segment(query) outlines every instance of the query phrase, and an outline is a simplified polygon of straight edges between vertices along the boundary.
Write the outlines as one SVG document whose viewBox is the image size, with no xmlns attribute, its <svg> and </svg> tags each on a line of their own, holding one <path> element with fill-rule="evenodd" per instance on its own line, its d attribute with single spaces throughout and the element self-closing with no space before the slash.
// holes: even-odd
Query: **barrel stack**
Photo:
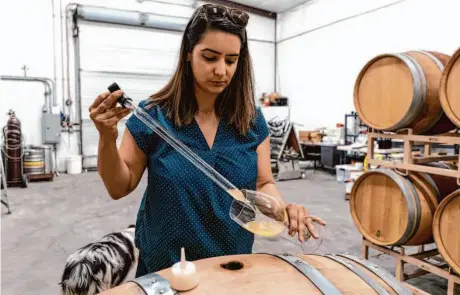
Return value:
<svg viewBox="0 0 460 295">
<path fill-rule="evenodd" d="M 410 263 L 448 279 L 448 294 L 453 294 L 454 282 L 460 284 L 460 177 L 458 149 L 452 154 L 442 156 L 432 153 L 433 144 L 443 144 L 456 145 L 460 144 L 460 135 L 456 132 L 460 127 L 460 48 L 451 56 L 441 52 L 420 50 L 381 54 L 369 60 L 358 73 L 354 89 L 354 104 L 359 118 L 369 126 L 368 163 L 379 167 L 377 169 L 369 170 L 355 181 L 350 196 L 350 212 L 356 227 L 363 236 L 363 255 L 367 257 L 369 247 L 379 250 L 396 258 L 399 265 L 396 270 L 396 277 L 401 280 L 406 280 L 402 263 Z M 374 143 L 375 138 L 385 138 L 398 139 L 404 141 L 404 158 L 402 162 L 373 159 Z M 440 255 L 449 267 L 449 271 L 429 263 L 424 259 Z M 406 246 L 421 246 L 416 258 L 404 254 Z M 416 156 L 411 152 L 414 144 L 421 144 L 424 148 L 423 156 Z M 436 250 L 424 251 L 425 246 L 434 243 Z"/>
</svg>

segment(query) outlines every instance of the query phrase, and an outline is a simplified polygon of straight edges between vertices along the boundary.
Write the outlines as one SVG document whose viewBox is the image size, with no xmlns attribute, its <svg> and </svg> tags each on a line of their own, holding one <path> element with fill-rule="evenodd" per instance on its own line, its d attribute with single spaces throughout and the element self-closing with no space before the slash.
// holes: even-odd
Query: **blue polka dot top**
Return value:
<svg viewBox="0 0 460 295">
<path fill-rule="evenodd" d="M 251 253 L 254 240 L 253 234 L 247 231 L 230 218 L 229 213 L 233 198 L 148 127 L 132 114 L 125 124 L 139 147 L 147 156 L 148 183 L 137 215 L 135 243 L 141 254 L 136 277 L 170 267 L 180 260 L 180 248 L 185 247 L 187 259 L 191 261 L 210 257 Z M 212 148 L 208 145 L 195 119 L 191 124 L 177 128 L 159 105 L 146 111 L 165 128 L 238 188 L 256 190 L 257 172 L 257 147 L 269 134 L 268 127 L 260 109 L 258 108 L 255 122 L 246 136 L 239 135 L 234 128 L 221 118 Z M 138 105 L 144 108 L 147 101 L 143 101 Z"/>
</svg>

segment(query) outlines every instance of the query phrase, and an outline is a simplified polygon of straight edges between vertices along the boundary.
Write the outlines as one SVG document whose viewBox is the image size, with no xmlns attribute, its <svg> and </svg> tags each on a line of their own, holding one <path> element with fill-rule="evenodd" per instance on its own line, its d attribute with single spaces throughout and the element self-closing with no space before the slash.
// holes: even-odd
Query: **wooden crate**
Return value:
<svg viewBox="0 0 460 295">
<path fill-rule="evenodd" d="M 415 294 L 429 295 L 430 294 L 420 289 L 405 281 L 431 273 L 446 279 L 448 283 L 447 295 L 454 295 L 455 288 L 455 284 L 460 285 L 460 276 L 454 272 L 439 254 L 438 250 L 436 249 L 425 251 L 425 245 L 420 246 L 418 252 L 414 254 L 406 255 L 406 247 L 402 246 L 394 246 L 392 247 L 376 245 L 369 241 L 363 238 L 362 247 L 362 258 L 369 260 L 369 248 L 370 248 L 393 257 L 396 261 L 395 277 L 411 290 Z M 404 268 L 405 263 L 407 264 L 415 266 L 420 269 L 410 274 L 406 274 Z"/>
</svg>

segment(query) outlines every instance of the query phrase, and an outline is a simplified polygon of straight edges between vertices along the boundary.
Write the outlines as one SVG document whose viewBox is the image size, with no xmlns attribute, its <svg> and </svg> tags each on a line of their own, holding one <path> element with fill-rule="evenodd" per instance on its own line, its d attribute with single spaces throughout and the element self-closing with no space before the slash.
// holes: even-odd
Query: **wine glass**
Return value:
<svg viewBox="0 0 460 295">
<path fill-rule="evenodd" d="M 322 245 L 324 230 L 324 225 L 314 221 L 316 232 L 320 238 L 314 238 L 306 226 L 304 234 L 304 242 L 300 242 L 298 239 L 289 235 L 289 225 L 287 212 L 282 204 L 278 199 L 264 193 L 250 190 L 239 190 L 240 198 L 234 198 L 231 205 L 229 214 L 231 218 L 241 226 L 252 233 L 268 242 L 279 242 L 286 239 L 302 250 L 302 254 L 309 254 L 314 252 Z M 291 248 L 289 252 L 296 251 Z M 236 195 L 233 191 L 232 195 Z M 244 199 L 240 196 L 244 196 Z"/>
</svg>

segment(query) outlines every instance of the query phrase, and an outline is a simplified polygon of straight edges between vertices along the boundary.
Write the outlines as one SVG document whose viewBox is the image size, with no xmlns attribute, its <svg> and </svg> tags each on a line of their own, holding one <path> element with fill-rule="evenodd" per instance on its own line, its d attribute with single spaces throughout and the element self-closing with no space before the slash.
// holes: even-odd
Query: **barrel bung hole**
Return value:
<svg viewBox="0 0 460 295">
<path fill-rule="evenodd" d="M 242 269 L 244 266 L 244 264 L 238 261 L 229 261 L 231 262 L 223 263 L 222 262 L 221 267 L 227 270 L 234 271 Z"/>
</svg>

